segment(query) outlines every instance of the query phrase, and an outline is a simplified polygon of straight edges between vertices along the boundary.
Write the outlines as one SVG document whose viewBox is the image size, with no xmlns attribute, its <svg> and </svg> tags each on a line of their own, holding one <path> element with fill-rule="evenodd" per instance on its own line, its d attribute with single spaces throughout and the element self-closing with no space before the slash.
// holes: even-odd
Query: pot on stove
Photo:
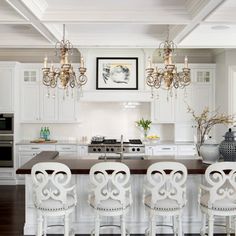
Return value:
<svg viewBox="0 0 236 236">
<path fill-rule="evenodd" d="M 97 142 L 103 142 L 105 138 L 105 136 L 97 135 L 92 137 L 92 141 Z"/>
</svg>

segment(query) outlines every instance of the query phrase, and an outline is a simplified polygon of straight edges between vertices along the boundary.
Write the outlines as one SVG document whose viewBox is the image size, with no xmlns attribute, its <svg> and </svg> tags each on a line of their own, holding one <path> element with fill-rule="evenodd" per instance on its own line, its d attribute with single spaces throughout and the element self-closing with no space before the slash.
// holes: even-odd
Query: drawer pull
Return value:
<svg viewBox="0 0 236 236">
<path fill-rule="evenodd" d="M 40 148 L 34 147 L 33 147 L 30 149 L 37 150 Z"/>
<path fill-rule="evenodd" d="M 162 148 L 162 150 L 171 150 L 171 148 Z"/>
</svg>

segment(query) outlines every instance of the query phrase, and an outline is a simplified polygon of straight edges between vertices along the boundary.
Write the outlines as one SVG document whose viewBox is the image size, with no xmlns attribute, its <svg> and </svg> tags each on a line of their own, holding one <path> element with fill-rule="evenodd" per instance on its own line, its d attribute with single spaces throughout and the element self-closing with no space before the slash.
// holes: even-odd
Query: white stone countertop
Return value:
<svg viewBox="0 0 236 236">
<path fill-rule="evenodd" d="M 18 142 L 16 142 L 16 145 L 74 145 L 85 146 L 89 144 L 87 143 L 82 143 L 81 141 L 71 140 L 57 140 L 57 142 L 53 143 L 48 142 L 32 143 L 31 140 L 22 140 Z"/>
<path fill-rule="evenodd" d="M 31 140 L 22 140 L 18 142 L 16 142 L 16 145 L 51 145 L 77 145 L 81 146 L 88 145 L 90 144 L 87 142 L 86 143 L 84 142 L 73 140 L 57 140 L 57 142 L 55 143 L 46 143 L 48 142 L 42 143 L 31 143 Z M 151 142 L 145 142 L 145 141 L 142 143 L 146 145 L 144 146 L 149 146 L 166 145 L 194 145 L 194 142 L 188 141 L 165 141 L 159 140 L 161 141 Z"/>
</svg>

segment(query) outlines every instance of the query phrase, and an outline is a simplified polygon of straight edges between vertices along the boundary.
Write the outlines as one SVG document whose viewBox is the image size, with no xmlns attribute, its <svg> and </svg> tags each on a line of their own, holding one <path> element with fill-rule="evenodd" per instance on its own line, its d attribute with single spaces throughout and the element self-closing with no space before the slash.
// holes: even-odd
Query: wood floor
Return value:
<svg viewBox="0 0 236 236">
<path fill-rule="evenodd" d="M 24 186 L 0 186 L 0 236 L 23 236 L 24 216 L 25 197 L 24 192 Z M 194 236 L 198 236 L 196 233 Z M 187 234 L 184 235 L 187 236 Z M 57 235 L 52 235 L 55 236 Z"/>
</svg>

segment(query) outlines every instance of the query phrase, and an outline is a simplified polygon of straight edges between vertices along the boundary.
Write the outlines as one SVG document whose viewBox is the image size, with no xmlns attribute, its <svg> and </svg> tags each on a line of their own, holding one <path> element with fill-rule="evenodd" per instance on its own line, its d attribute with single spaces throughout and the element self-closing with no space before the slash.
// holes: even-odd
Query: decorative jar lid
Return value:
<svg viewBox="0 0 236 236">
<path fill-rule="evenodd" d="M 236 141 L 236 133 L 234 130 L 233 132 L 231 128 L 230 127 L 228 132 L 226 132 L 226 134 L 224 136 L 226 141 Z"/>
</svg>

